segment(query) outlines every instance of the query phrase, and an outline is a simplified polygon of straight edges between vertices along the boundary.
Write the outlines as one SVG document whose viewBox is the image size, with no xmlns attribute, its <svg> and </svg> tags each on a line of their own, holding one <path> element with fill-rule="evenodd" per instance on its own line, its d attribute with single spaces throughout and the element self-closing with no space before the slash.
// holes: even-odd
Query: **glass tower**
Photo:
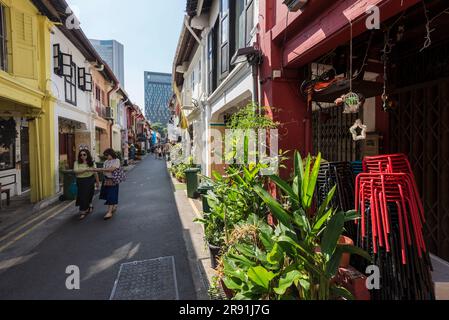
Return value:
<svg viewBox="0 0 449 320">
<path fill-rule="evenodd" d="M 147 119 L 149 119 L 151 123 L 161 123 L 165 127 L 168 123 L 170 119 L 169 102 L 173 94 L 172 85 L 172 74 L 149 72 L 145 72 L 145 114 Z"/>
<path fill-rule="evenodd" d="M 117 41 L 113 40 L 98 40 L 90 39 L 90 41 L 103 60 L 107 63 L 114 73 L 120 82 L 123 89 L 125 86 L 124 61 L 124 46 Z"/>
</svg>

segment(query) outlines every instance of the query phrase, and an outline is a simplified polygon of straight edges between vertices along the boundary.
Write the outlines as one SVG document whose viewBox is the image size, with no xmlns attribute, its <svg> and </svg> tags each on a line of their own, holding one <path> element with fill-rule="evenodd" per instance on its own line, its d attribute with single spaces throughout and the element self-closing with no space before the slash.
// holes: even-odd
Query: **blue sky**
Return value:
<svg viewBox="0 0 449 320">
<path fill-rule="evenodd" d="M 121 42 L 125 48 L 125 88 L 133 102 L 144 108 L 144 71 L 166 72 L 171 74 L 173 61 L 182 25 L 185 8 L 185 0 L 126 0 L 67 0 L 80 20 L 82 29 L 89 38 L 107 40 L 112 39 Z"/>
</svg>

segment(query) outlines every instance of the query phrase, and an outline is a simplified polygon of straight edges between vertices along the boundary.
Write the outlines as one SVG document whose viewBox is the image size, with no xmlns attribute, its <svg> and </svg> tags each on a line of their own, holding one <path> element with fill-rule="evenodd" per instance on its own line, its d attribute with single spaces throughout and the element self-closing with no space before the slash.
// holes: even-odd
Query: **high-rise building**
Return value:
<svg viewBox="0 0 449 320">
<path fill-rule="evenodd" d="M 120 82 L 122 87 L 125 88 L 124 65 L 124 46 L 117 41 L 113 40 L 98 40 L 90 39 L 92 44 L 103 60 L 107 63 L 114 73 Z"/>
<path fill-rule="evenodd" d="M 153 123 L 160 123 L 165 126 L 167 125 L 170 119 L 169 102 L 173 94 L 172 85 L 172 74 L 149 72 L 145 72 L 145 113 L 147 118 Z"/>
</svg>

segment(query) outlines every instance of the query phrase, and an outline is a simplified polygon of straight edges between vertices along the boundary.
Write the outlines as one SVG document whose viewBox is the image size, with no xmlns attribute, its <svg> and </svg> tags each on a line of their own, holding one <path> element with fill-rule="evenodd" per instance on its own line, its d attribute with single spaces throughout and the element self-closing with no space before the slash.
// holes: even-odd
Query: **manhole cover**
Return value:
<svg viewBox="0 0 449 320">
<path fill-rule="evenodd" d="M 175 262 L 174 256 L 155 259 L 122 264 L 111 295 L 111 300 L 179 300 L 176 275 Z"/>
</svg>

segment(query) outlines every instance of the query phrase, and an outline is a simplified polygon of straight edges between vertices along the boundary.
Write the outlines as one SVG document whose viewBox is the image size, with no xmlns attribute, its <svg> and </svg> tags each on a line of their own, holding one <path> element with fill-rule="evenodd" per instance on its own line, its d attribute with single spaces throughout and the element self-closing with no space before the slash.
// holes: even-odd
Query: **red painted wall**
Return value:
<svg viewBox="0 0 449 320">
<path fill-rule="evenodd" d="M 380 15 L 381 22 L 405 10 L 420 0 L 343 0 L 336 1 L 320 0 L 310 0 L 302 12 L 287 13 L 287 8 L 281 1 L 267 0 L 260 0 L 260 17 L 258 42 L 264 56 L 264 62 L 260 70 L 262 104 L 271 108 L 273 119 L 281 123 L 279 148 L 283 150 L 299 150 L 304 155 L 312 151 L 312 126 L 309 120 L 310 116 L 306 103 L 300 94 L 299 87 L 303 80 L 299 72 L 300 67 L 308 64 L 337 46 L 348 42 L 350 38 L 350 30 L 348 16 L 354 22 L 353 31 L 354 37 L 366 31 L 365 20 L 367 16 L 366 11 L 369 5 L 377 5 L 381 8 Z M 385 135 L 386 144 L 388 147 L 388 115 L 378 113 L 378 126 Z M 282 78 L 278 79 L 271 78 L 274 70 L 282 70 Z"/>
</svg>

